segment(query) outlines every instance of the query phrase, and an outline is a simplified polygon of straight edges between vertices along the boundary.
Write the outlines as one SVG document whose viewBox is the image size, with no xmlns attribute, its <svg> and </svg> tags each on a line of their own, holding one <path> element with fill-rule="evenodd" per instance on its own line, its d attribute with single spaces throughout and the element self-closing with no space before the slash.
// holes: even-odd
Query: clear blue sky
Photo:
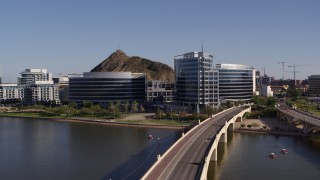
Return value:
<svg viewBox="0 0 320 180">
<path fill-rule="evenodd" d="M 16 82 L 16 78 L 25 68 L 46 68 L 56 76 L 60 73 L 65 74 L 89 71 L 117 49 L 120 48 L 130 56 L 137 55 L 168 64 L 173 67 L 173 57 L 186 52 L 200 51 L 202 43 L 205 51 L 213 54 L 215 63 L 231 63 L 252 65 L 258 70 L 265 68 L 268 75 L 282 78 L 282 68 L 278 62 L 287 61 L 285 71 L 293 71 L 288 65 L 297 64 L 297 79 L 303 79 L 312 74 L 319 74 L 320 60 L 320 0 L 314 0 L 174 0 L 163 0 L 159 1 L 145 0 L 119 0 L 115 1 L 101 0 L 0 0 L 0 63 L 2 67 L 2 76 L 5 81 Z M 293 78 L 293 73 L 285 72 L 285 78 Z"/>
</svg>

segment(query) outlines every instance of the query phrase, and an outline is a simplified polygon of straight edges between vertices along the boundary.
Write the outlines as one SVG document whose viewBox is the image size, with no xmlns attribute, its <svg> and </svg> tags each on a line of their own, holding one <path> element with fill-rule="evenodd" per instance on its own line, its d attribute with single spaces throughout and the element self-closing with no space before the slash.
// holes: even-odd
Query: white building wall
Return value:
<svg viewBox="0 0 320 180">
<path fill-rule="evenodd" d="M 271 89 L 270 85 L 262 85 L 261 88 L 261 96 L 263 96 L 268 97 L 273 96 L 273 91 Z"/>
</svg>

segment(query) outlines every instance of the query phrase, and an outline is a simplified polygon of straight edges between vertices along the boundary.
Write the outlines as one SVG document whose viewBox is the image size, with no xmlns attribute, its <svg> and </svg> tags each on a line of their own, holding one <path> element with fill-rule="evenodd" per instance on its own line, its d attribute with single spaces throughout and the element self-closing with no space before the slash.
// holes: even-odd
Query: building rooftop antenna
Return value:
<svg viewBox="0 0 320 180">
<path fill-rule="evenodd" d="M 202 55 L 202 57 L 204 57 L 203 44 L 202 45 L 201 49 Z"/>
<path fill-rule="evenodd" d="M 282 80 L 284 80 L 284 66 L 286 62 L 282 61 L 283 62 L 278 62 L 278 64 L 282 64 Z"/>
</svg>

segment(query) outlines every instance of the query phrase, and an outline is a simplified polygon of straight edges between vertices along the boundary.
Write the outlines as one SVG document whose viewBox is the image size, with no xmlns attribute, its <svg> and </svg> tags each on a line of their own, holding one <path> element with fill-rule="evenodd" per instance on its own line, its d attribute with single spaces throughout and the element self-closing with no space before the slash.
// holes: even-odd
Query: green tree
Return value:
<svg viewBox="0 0 320 180">
<path fill-rule="evenodd" d="M 84 107 L 89 108 L 92 106 L 92 102 L 87 100 L 85 101 L 83 101 L 83 103 Z"/>
<path fill-rule="evenodd" d="M 157 109 L 155 115 L 156 117 L 161 119 L 164 115 L 165 114 L 163 110 L 159 109 Z"/>
<path fill-rule="evenodd" d="M 239 125 L 242 127 L 240 128 L 243 128 L 247 125 L 244 124 Z"/>
<path fill-rule="evenodd" d="M 227 108 L 231 108 L 234 107 L 234 102 L 230 101 L 226 101 L 228 102 L 226 104 Z"/>
<path fill-rule="evenodd" d="M 133 101 L 131 104 L 131 112 L 134 113 L 137 111 L 138 106 L 138 102 L 137 101 Z"/>
<path fill-rule="evenodd" d="M 300 91 L 295 88 L 291 87 L 287 89 L 287 96 L 291 98 L 292 98 L 293 101 L 295 101 L 300 94 Z"/>
<path fill-rule="evenodd" d="M 126 101 L 122 104 L 123 110 L 127 115 L 129 107 L 129 103 L 130 102 Z"/>
<path fill-rule="evenodd" d="M 121 103 L 121 102 L 117 100 L 117 101 L 114 102 L 114 105 L 116 109 L 116 111 L 119 111 Z"/>
<path fill-rule="evenodd" d="M 70 101 L 69 106 L 73 108 L 77 108 L 77 103 L 75 102 L 71 102 Z"/>
<path fill-rule="evenodd" d="M 252 124 L 249 124 L 247 126 L 250 130 L 252 126 Z"/>
<path fill-rule="evenodd" d="M 275 107 L 275 105 L 277 101 L 278 100 L 274 97 L 267 97 L 266 101 L 266 105 L 269 107 Z"/>
<path fill-rule="evenodd" d="M 266 98 L 262 96 L 253 96 L 253 103 L 258 106 L 265 106 L 266 104 Z"/>
<path fill-rule="evenodd" d="M 144 106 L 141 104 L 139 106 L 140 113 L 141 111 L 143 113 L 145 110 Z"/>
</svg>

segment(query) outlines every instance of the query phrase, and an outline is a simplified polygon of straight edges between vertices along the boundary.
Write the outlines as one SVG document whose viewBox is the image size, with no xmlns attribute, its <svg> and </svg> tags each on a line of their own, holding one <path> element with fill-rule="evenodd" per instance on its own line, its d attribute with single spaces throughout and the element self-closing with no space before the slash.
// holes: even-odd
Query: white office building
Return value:
<svg viewBox="0 0 320 180">
<path fill-rule="evenodd" d="M 17 84 L 0 84 L 0 100 L 3 101 L 10 100 L 19 99 L 21 100 L 24 96 L 24 88 L 21 86 L 17 86 Z"/>
<path fill-rule="evenodd" d="M 261 96 L 263 96 L 268 97 L 273 96 L 273 92 L 270 85 L 261 85 L 261 90 L 260 88 Z"/>
<path fill-rule="evenodd" d="M 26 70 L 20 73 L 22 77 L 18 77 L 18 85 L 24 87 L 24 96 L 23 100 L 24 104 L 36 104 L 44 102 L 50 102 L 58 104 L 60 103 L 58 85 L 55 85 L 52 78 L 52 73 L 50 73 L 45 69 L 26 69 Z"/>
</svg>

